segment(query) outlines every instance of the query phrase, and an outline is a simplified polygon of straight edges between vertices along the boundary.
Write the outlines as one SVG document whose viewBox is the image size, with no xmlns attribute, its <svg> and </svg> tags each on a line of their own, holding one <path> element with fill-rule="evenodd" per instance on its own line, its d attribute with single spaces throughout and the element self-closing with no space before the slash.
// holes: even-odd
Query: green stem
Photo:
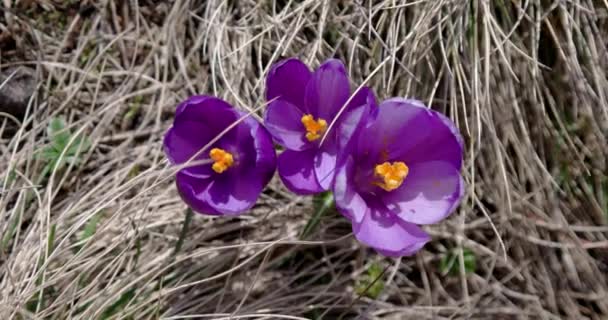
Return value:
<svg viewBox="0 0 608 320">
<path fill-rule="evenodd" d="M 179 253 L 183 244 L 185 238 L 188 232 L 189 228 L 193 215 L 193 211 L 191 208 L 187 208 L 184 222 L 177 242 L 174 251 L 172 255 L 175 256 Z"/>
<path fill-rule="evenodd" d="M 327 212 L 331 210 L 334 201 L 333 194 L 329 193 L 319 195 L 320 203 L 315 213 L 307 223 L 302 231 L 300 235 L 300 240 L 305 240 L 313 231 L 318 225 L 321 219 Z"/>
</svg>

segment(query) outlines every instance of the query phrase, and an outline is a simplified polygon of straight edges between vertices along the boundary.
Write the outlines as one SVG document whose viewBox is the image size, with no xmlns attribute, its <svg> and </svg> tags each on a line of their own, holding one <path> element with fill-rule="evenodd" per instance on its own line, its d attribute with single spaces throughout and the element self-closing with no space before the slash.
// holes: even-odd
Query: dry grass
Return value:
<svg viewBox="0 0 608 320">
<path fill-rule="evenodd" d="M 3 1 L 0 29 L 9 45 L 0 45 L 0 72 L 15 66 L 35 68 L 38 87 L 23 119 L 0 113 L 0 231 L 3 235 L 0 256 L 0 319 L 138 319 L 161 318 L 260 319 L 349 318 L 366 319 L 606 319 L 608 315 L 608 181 L 606 157 L 608 130 L 608 2 L 604 0 L 389 1 L 185 0 L 180 1 L 106 0 L 80 15 L 74 1 Z M 384 259 L 355 243 L 346 220 L 336 215 L 326 217 L 307 242 L 297 236 L 314 211 L 312 198 L 291 196 L 275 178 L 251 213 L 230 219 L 195 216 L 180 253 L 173 255 L 184 217 L 185 205 L 180 201 L 161 147 L 162 134 L 170 126 L 176 102 L 195 93 L 214 94 L 248 110 L 263 107 L 264 78 L 269 66 L 283 56 L 299 56 L 314 66 L 333 55 L 345 60 L 355 85 L 368 78 L 379 97 L 402 96 L 421 98 L 456 121 L 467 141 L 464 175 L 469 187 L 465 201 L 448 221 L 426 229 L 435 237 L 417 256 L 398 260 Z M 54 168 L 45 176 L 45 162 L 34 154 L 50 143 L 45 130 L 53 117 L 66 118 L 71 131 L 86 136 L 93 142 L 80 164 Z M 357 296 L 353 289 L 368 265 L 375 262 L 386 268 L 381 280 L 385 288 L 377 299 Z M 476 272 L 443 276 L 438 262 L 452 250 L 459 252 L 458 264 L 465 265 L 461 248 L 470 248 L 477 260 Z M 84 230 L 99 221 L 90 238 Z"/>
</svg>

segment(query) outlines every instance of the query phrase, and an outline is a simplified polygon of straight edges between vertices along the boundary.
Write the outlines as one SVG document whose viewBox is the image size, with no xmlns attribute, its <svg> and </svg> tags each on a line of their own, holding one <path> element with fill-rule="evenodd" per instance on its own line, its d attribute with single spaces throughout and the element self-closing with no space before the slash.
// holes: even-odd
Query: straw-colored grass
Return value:
<svg viewBox="0 0 608 320">
<path fill-rule="evenodd" d="M 0 12 L 0 60 L 0 73 L 17 66 L 35 70 L 37 90 L 22 118 L 0 112 L 0 319 L 310 319 L 606 319 L 608 315 L 608 151 L 608 2 L 604 0 L 525 1 L 507 0 L 332 1 L 257 0 L 100 1 L 80 14 L 78 1 L 4 0 Z M 244 110 L 264 109 L 265 74 L 273 63 L 285 56 L 297 56 L 314 67 L 333 55 L 345 61 L 355 86 L 364 82 L 375 89 L 380 99 L 396 96 L 417 97 L 455 120 L 467 142 L 463 174 L 468 185 L 464 202 L 448 220 L 427 228 L 434 238 L 418 255 L 397 260 L 382 258 L 354 241 L 347 220 L 336 214 L 328 214 L 305 242 L 298 236 L 315 211 L 312 197 L 293 196 L 275 178 L 251 212 L 232 219 L 195 215 L 179 252 L 173 254 L 183 224 L 185 207 L 176 192 L 171 169 L 162 151 L 162 139 L 179 101 L 193 94 L 212 94 L 223 98 Z M 92 144 L 75 164 L 54 167 L 44 173 L 45 160 L 36 155 L 51 143 L 46 129 L 53 118 L 65 118 L 74 141 L 85 135 Z M 374 299 L 355 291 L 370 264 L 382 265 L 384 290 Z M 439 262 L 451 252 L 456 252 L 457 274 L 443 274 Z M 477 266 L 474 272 L 464 272 L 464 248 L 474 253 Z"/>
</svg>

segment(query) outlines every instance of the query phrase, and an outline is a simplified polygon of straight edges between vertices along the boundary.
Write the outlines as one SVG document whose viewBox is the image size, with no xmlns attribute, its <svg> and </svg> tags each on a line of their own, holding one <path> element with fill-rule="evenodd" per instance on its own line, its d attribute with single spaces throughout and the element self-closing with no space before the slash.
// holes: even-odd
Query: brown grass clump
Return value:
<svg viewBox="0 0 608 320">
<path fill-rule="evenodd" d="M 0 110 L 0 319 L 376 319 L 608 319 L 608 174 L 606 158 L 608 147 L 608 2 L 600 0 L 556 1 L 473 0 L 365 1 L 266 0 L 94 1 L 19 0 L 3 1 L 0 19 L 0 86 L 7 86 L 15 69 L 24 68 L 34 73 L 35 93 L 19 117 Z M 182 226 L 185 208 L 174 188 L 172 174 L 161 148 L 162 135 L 171 124 L 175 105 L 190 94 L 215 94 L 248 111 L 263 106 L 264 78 L 271 64 L 286 56 L 298 56 L 314 66 L 332 55 L 344 60 L 355 83 L 367 82 L 381 98 L 396 96 L 418 97 L 454 119 L 467 141 L 464 175 L 468 185 L 465 201 L 449 220 L 426 229 L 435 237 L 417 256 L 395 260 L 382 258 L 353 241 L 347 221 L 336 214 L 328 214 L 305 242 L 298 234 L 316 210 L 312 198 L 291 196 L 275 178 L 251 213 L 233 219 L 195 216 L 179 253 L 173 254 Z M 77 160 L 49 166 L 40 153 L 52 144 L 46 129 L 55 117 L 66 120 L 71 145 L 78 146 L 84 135 L 92 144 L 76 148 Z M 381 265 L 383 290 L 375 298 L 359 289 L 370 265 Z M 451 255 L 455 272 L 442 272 L 441 260 Z M 471 255 L 476 259 L 476 269 L 464 268 Z"/>
</svg>

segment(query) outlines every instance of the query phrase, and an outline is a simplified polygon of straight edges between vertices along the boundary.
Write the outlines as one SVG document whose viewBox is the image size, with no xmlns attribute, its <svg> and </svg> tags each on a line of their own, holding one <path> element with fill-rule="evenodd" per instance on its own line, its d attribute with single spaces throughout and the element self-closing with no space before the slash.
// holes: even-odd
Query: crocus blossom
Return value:
<svg viewBox="0 0 608 320">
<path fill-rule="evenodd" d="M 178 191 L 184 201 L 195 211 L 206 214 L 217 215 L 237 215 L 250 208 L 254 205 L 260 194 L 273 175 L 276 167 L 276 156 L 271 137 L 266 129 L 250 116 L 233 108 L 230 104 L 220 99 L 208 96 L 193 96 L 180 104 L 177 108 L 173 125 L 166 134 L 164 140 L 164 150 L 171 162 L 175 164 L 183 164 L 190 160 L 194 165 L 186 167 L 177 172 L 176 181 Z M 229 129 L 220 138 L 213 142 L 225 129 Z"/>
<path fill-rule="evenodd" d="M 301 60 L 291 58 L 277 63 L 272 67 L 267 78 L 266 98 L 270 102 L 265 113 L 265 124 L 276 142 L 286 149 L 278 156 L 278 172 L 285 186 L 296 194 L 312 194 L 329 189 L 334 179 L 337 149 L 337 130 L 329 130 L 329 126 L 336 120 L 334 127 L 338 127 L 340 120 L 356 107 L 375 100 L 373 93 L 368 88 L 364 87 L 357 91 L 352 98 L 349 81 L 344 65 L 341 61 L 334 59 L 327 60 L 313 74 Z"/>
<path fill-rule="evenodd" d="M 463 141 L 454 124 L 443 115 L 427 108 L 419 101 L 394 98 L 383 102 L 378 106 L 371 104 L 356 109 L 344 120 L 339 131 L 339 152 L 333 189 L 336 205 L 340 212 L 351 220 L 355 237 L 360 241 L 386 256 L 401 256 L 412 255 L 422 248 L 431 238 L 418 225 L 433 224 L 447 217 L 459 204 L 464 192 L 464 183 L 460 173 L 462 161 Z"/>
</svg>

